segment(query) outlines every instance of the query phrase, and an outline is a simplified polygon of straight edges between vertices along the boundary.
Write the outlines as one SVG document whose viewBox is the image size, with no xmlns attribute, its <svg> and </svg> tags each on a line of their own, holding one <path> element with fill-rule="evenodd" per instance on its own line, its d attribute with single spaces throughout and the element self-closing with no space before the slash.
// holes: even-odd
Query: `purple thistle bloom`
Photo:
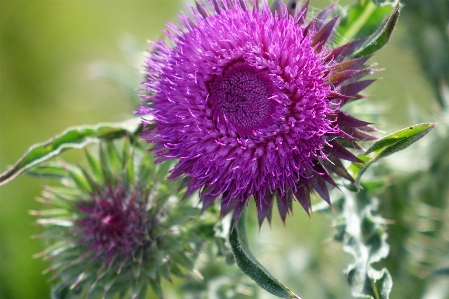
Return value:
<svg viewBox="0 0 449 299">
<path fill-rule="evenodd" d="M 257 203 L 260 225 L 266 217 L 270 221 L 273 201 L 276 197 L 282 220 L 292 210 L 292 199 L 298 200 L 306 211 L 310 213 L 310 194 L 313 189 L 326 201 L 330 202 L 327 184 L 336 185 L 328 171 L 353 181 L 340 159 L 362 162 L 344 147 L 360 148 L 354 141 L 375 139 L 366 133 L 373 130 L 367 122 L 361 121 L 341 111 L 341 107 L 348 102 L 363 97 L 357 94 L 375 80 L 357 81 L 362 77 L 375 71 L 363 65 L 370 57 L 350 59 L 351 55 L 363 40 L 356 40 L 339 47 L 331 48 L 331 39 L 339 18 L 330 18 L 334 6 L 322 10 L 310 23 L 306 22 L 308 1 L 300 9 L 293 0 L 287 5 L 276 1 L 270 10 L 266 0 L 250 5 L 247 0 L 215 0 L 208 3 L 197 2 L 196 8 L 190 8 L 191 16 L 180 14 L 181 28 L 169 23 L 166 33 L 172 45 L 160 40 L 154 43 L 146 64 L 145 102 L 136 113 L 150 115 L 143 123 L 149 126 L 143 132 L 143 137 L 151 144 L 158 162 L 178 158 L 178 163 L 172 170 L 169 178 L 176 180 L 184 177 L 188 195 L 198 189 L 204 210 L 220 196 L 222 216 L 233 210 L 235 222 L 252 195 Z"/>
</svg>

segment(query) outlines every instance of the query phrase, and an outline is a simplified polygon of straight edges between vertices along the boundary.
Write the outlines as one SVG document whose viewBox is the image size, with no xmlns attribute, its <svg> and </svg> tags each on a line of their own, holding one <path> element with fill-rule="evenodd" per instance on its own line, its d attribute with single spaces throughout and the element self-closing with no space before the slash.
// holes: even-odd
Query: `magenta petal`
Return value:
<svg viewBox="0 0 449 299">
<path fill-rule="evenodd" d="M 300 25 L 304 25 L 306 21 L 308 12 L 309 4 L 310 0 L 307 0 L 301 9 L 299 13 L 299 19 L 298 24 Z"/>
</svg>

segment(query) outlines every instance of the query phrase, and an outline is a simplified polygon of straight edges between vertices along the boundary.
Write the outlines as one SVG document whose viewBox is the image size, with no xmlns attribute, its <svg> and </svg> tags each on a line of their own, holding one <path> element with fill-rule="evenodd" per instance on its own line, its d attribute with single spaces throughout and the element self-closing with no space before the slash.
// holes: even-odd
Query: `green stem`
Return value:
<svg viewBox="0 0 449 299">
<path fill-rule="evenodd" d="M 254 281 L 261 287 L 270 293 L 280 298 L 293 299 L 302 299 L 295 294 L 281 283 L 266 270 L 253 255 L 248 245 L 245 222 L 247 206 L 246 206 L 241 214 L 236 226 L 232 230 L 232 224 L 229 239 L 229 240 L 234 257 L 237 265 L 242 271 L 245 274 Z"/>
<path fill-rule="evenodd" d="M 376 5 L 371 2 L 370 0 L 365 9 L 358 19 L 354 22 L 346 32 L 343 37 L 342 41 L 348 41 L 354 39 L 355 37 L 360 31 L 377 7 Z"/>
<path fill-rule="evenodd" d="M 375 294 L 375 299 L 381 299 L 381 298 L 378 291 L 376 286 L 373 280 L 371 280 L 371 286 L 373 290 L 374 296 Z"/>
</svg>

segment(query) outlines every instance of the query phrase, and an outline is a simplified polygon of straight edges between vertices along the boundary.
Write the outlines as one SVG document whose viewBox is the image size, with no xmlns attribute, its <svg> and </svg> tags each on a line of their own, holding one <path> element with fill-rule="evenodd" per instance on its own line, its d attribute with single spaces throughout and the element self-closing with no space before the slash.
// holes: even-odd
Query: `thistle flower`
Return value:
<svg viewBox="0 0 449 299">
<path fill-rule="evenodd" d="M 121 156 L 114 145 L 108 144 L 107 148 L 101 148 L 99 160 L 87 150 L 87 156 L 90 166 L 90 170 L 67 164 L 46 167 L 63 174 L 61 178 L 62 187 L 47 187 L 41 199 L 50 208 L 39 211 L 33 211 L 32 214 L 39 216 L 38 224 L 44 226 L 45 231 L 40 237 L 45 239 L 49 244 L 48 248 L 38 255 L 51 261 L 51 267 L 45 271 L 55 271 L 54 279 L 59 280 L 59 284 L 52 291 L 62 298 L 62 294 L 70 292 L 70 298 L 111 298 L 116 294 L 120 294 L 120 298 L 146 298 L 146 289 L 149 284 L 158 296 L 163 297 L 160 285 L 161 277 L 171 280 L 171 274 L 181 276 L 194 272 L 194 261 L 197 251 L 204 241 L 204 233 L 206 229 L 212 230 L 212 223 L 209 228 L 200 221 L 188 222 L 189 218 L 198 218 L 200 210 L 189 205 L 188 201 L 181 204 L 173 204 L 172 188 L 162 179 L 167 170 L 167 163 L 156 167 L 151 158 L 138 148 L 130 149 L 128 142 Z"/>
<path fill-rule="evenodd" d="M 147 127 L 142 136 L 150 143 L 158 162 L 174 159 L 179 159 L 168 178 L 175 180 L 186 177 L 187 195 L 198 190 L 205 209 L 220 197 L 222 215 L 234 210 L 234 223 L 252 195 L 257 204 L 260 225 L 266 217 L 270 222 L 272 205 L 275 198 L 282 220 L 292 210 L 292 199 L 297 199 L 306 211 L 310 212 L 310 194 L 314 189 L 325 201 L 329 202 L 328 184 L 337 186 L 329 171 L 349 180 L 353 180 L 339 159 L 360 162 L 346 147 L 362 149 L 356 142 L 375 138 L 365 133 L 374 130 L 364 122 L 340 110 L 347 102 L 363 97 L 357 94 L 375 80 L 357 80 L 375 71 L 363 65 L 370 57 L 351 59 L 353 53 L 363 40 L 356 40 L 332 49 L 332 35 L 340 17 L 331 18 L 333 6 L 324 9 L 311 22 L 307 23 L 308 0 L 301 8 L 294 0 L 286 4 L 276 0 L 270 10 L 266 0 L 256 1 L 251 6 L 247 0 L 214 0 L 208 2 L 196 2 L 196 8 L 190 7 L 190 15 L 180 14 L 180 29 L 169 23 L 166 33 L 172 45 L 160 40 L 153 44 L 146 64 L 145 101 L 135 113 L 149 115 L 142 120 Z"/>
</svg>

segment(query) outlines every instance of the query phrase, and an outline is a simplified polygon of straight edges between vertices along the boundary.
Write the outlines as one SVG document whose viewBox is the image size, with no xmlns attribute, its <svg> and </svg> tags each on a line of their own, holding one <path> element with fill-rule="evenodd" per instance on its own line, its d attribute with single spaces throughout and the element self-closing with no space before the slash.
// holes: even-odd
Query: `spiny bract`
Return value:
<svg viewBox="0 0 449 299">
<path fill-rule="evenodd" d="M 54 272 L 53 280 L 60 282 L 52 290 L 54 298 L 68 298 L 63 294 L 70 294 L 70 298 L 110 298 L 119 293 L 121 298 L 146 298 L 146 289 L 149 284 L 158 296 L 162 298 L 161 277 L 171 281 L 171 275 L 184 276 L 188 273 L 195 273 L 194 262 L 204 241 L 204 234 L 212 231 L 214 225 L 198 219 L 201 210 L 194 207 L 187 200 L 178 205 L 177 198 L 172 195 L 178 186 L 166 183 L 165 176 L 169 166 L 165 163 L 155 166 L 150 155 L 146 155 L 140 147 L 133 147 L 126 142 L 121 155 L 112 143 L 100 148 L 99 158 L 86 151 L 89 165 L 88 169 L 64 163 L 59 163 L 40 167 L 41 172 L 59 173 L 62 186 L 47 187 L 40 199 L 49 208 L 31 212 L 38 217 L 37 224 L 44 226 L 44 232 L 39 236 L 47 241 L 49 247 L 37 255 L 50 260 L 51 266 L 45 272 Z"/>
</svg>

